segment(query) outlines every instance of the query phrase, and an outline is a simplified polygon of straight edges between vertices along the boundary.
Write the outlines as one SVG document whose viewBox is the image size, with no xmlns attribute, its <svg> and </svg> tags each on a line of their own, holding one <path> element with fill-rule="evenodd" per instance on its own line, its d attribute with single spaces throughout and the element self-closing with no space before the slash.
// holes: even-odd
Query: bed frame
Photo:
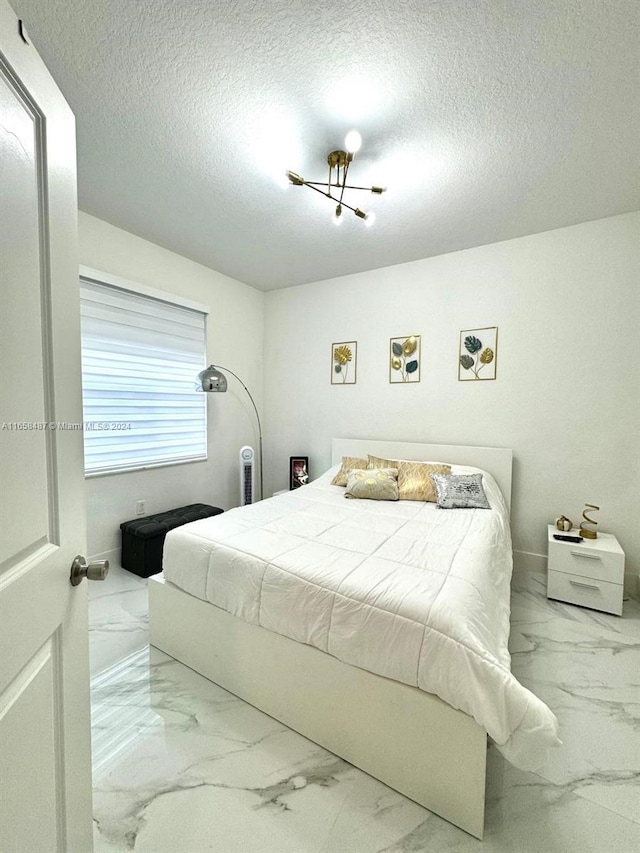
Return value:
<svg viewBox="0 0 640 853">
<path fill-rule="evenodd" d="M 213 605 L 193 597 L 157 575 L 149 579 L 151 644 L 293 729 L 481 840 L 483 836 L 487 734 L 471 717 L 424 691 L 345 664 L 324 652 L 243 621 Z M 510 506 L 512 455 L 511 449 L 468 447 L 344 439 L 332 440 L 332 461 L 337 464 L 343 455 L 365 456 L 369 453 L 383 457 L 447 462 L 484 468 L 494 476 Z"/>
</svg>

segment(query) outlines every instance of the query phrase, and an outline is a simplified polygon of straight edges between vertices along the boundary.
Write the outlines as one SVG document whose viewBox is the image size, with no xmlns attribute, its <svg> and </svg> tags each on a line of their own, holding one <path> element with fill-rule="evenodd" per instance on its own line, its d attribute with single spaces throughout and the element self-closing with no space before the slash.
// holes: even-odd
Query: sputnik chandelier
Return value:
<svg viewBox="0 0 640 853">
<path fill-rule="evenodd" d="M 345 140 L 345 150 L 334 150 L 327 157 L 327 162 L 329 166 L 329 182 L 308 181 L 293 171 L 287 171 L 288 180 L 295 186 L 306 186 L 319 193 L 336 203 L 334 222 L 339 225 L 342 221 L 343 208 L 350 210 L 359 218 L 364 220 L 366 225 L 372 225 L 376 215 L 372 212 L 367 213 L 358 207 L 353 207 L 344 201 L 345 190 L 358 190 L 370 192 L 378 195 L 383 193 L 386 188 L 378 186 L 364 187 L 347 184 L 348 173 L 355 154 L 361 147 L 361 135 L 354 129 L 347 134 Z"/>
</svg>

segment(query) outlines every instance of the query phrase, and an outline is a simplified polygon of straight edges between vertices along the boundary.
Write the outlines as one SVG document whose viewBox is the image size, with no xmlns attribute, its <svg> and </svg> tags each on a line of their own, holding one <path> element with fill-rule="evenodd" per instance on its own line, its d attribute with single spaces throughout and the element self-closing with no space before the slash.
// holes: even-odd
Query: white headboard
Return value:
<svg viewBox="0 0 640 853">
<path fill-rule="evenodd" d="M 338 464 L 343 456 L 366 457 L 369 453 L 383 458 L 402 459 L 416 461 L 431 461 L 478 467 L 492 474 L 501 490 L 508 508 L 510 509 L 513 453 L 511 449 L 455 445 L 443 445 L 360 439 L 333 438 L 332 443 L 332 465 Z"/>
</svg>

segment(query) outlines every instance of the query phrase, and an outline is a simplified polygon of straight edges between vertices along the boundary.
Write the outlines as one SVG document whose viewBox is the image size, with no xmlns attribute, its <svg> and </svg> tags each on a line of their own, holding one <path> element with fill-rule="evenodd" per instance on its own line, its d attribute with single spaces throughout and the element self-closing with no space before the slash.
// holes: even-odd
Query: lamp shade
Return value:
<svg viewBox="0 0 640 853">
<path fill-rule="evenodd" d="M 225 375 L 213 365 L 211 365 L 199 373 L 196 383 L 196 390 L 204 392 L 226 392 L 228 385 Z"/>
</svg>

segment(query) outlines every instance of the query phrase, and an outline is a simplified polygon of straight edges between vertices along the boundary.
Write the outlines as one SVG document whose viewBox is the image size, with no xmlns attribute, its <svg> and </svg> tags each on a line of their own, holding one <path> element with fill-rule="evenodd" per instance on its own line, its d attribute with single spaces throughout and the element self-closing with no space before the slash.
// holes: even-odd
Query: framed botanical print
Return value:
<svg viewBox="0 0 640 853">
<path fill-rule="evenodd" d="M 460 331 L 458 366 L 458 377 L 460 381 L 492 380 L 496 378 L 498 327 L 487 327 L 476 329 Z"/>
<path fill-rule="evenodd" d="M 350 341 L 348 342 L 341 342 L 332 344 L 331 359 L 331 384 L 344 385 L 356 384 L 357 360 L 357 341 Z"/>
<path fill-rule="evenodd" d="M 415 383 L 420 381 L 421 353 L 420 354 L 421 335 L 410 335 L 391 338 L 389 356 L 389 382 L 393 384 L 400 383 Z"/>
</svg>

